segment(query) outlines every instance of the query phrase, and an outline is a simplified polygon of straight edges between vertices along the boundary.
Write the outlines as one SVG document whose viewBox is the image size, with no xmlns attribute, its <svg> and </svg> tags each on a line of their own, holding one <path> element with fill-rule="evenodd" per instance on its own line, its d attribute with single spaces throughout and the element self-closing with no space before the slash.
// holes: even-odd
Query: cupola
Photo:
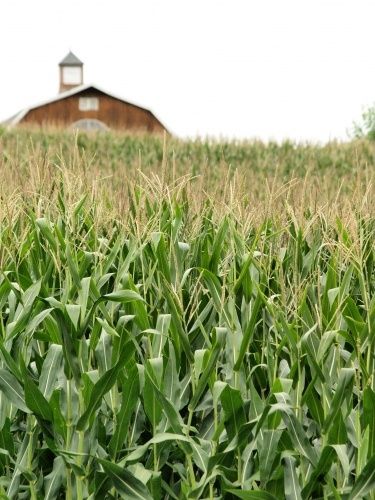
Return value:
<svg viewBox="0 0 375 500">
<path fill-rule="evenodd" d="M 63 60 L 59 63 L 60 75 L 60 84 L 59 91 L 60 93 L 71 89 L 75 87 L 83 84 L 83 62 L 79 60 L 77 56 L 70 51 Z"/>
</svg>

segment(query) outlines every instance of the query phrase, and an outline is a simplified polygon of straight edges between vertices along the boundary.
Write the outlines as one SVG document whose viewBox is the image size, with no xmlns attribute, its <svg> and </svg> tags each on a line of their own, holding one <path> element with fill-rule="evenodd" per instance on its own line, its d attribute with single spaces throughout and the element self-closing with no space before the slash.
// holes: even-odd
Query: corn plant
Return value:
<svg viewBox="0 0 375 500">
<path fill-rule="evenodd" d="M 0 498 L 69 499 L 121 498 L 146 499 L 262 498 L 266 499 L 375 498 L 375 416 L 374 343 L 375 322 L 374 217 L 358 206 L 342 216 L 338 201 L 335 218 L 309 207 L 297 217 L 286 196 L 283 215 L 266 211 L 255 222 L 246 218 L 246 199 L 218 208 L 220 200 L 206 197 L 197 209 L 186 178 L 170 186 L 145 178 L 140 185 L 130 187 L 122 219 L 109 217 L 110 208 L 81 184 L 77 192 L 81 199 L 66 191 L 70 180 L 61 176 L 58 195 L 25 194 L 26 202 L 18 198 L 1 220 L 0 339 Z"/>
</svg>

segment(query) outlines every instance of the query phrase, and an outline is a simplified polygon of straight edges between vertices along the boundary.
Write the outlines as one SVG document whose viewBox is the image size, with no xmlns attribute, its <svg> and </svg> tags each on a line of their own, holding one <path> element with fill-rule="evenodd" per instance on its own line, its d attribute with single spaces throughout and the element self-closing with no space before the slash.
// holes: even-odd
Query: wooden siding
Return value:
<svg viewBox="0 0 375 500">
<path fill-rule="evenodd" d="M 96 119 L 101 121 L 107 125 L 110 129 L 131 130 L 136 130 L 152 132 L 163 132 L 165 129 L 153 114 L 149 111 L 106 94 L 94 88 L 89 88 L 72 96 L 46 104 L 30 110 L 22 119 L 20 123 L 31 123 L 43 126 L 50 125 L 66 127 L 70 126 L 75 122 L 82 119 Z M 96 111 L 79 111 L 79 97 L 97 97 L 99 100 L 99 109 Z"/>
</svg>

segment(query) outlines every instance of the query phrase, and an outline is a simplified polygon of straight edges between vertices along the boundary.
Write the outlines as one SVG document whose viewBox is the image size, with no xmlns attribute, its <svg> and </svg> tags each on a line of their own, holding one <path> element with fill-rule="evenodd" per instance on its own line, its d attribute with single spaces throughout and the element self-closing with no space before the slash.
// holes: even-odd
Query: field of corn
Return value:
<svg viewBox="0 0 375 500">
<path fill-rule="evenodd" d="M 375 171 L 375 143 L 361 141 L 326 146 L 198 141 L 181 141 L 171 138 L 113 135 L 92 136 L 22 130 L 0 131 L 0 499 L 288 499 L 375 499 L 375 190 L 371 180 Z"/>
</svg>

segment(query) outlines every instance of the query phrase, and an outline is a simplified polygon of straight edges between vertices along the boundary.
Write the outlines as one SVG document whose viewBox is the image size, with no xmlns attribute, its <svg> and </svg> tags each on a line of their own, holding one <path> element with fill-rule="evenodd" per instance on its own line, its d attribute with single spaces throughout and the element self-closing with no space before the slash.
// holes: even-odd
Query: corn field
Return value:
<svg viewBox="0 0 375 500">
<path fill-rule="evenodd" d="M 172 142 L 167 139 L 130 138 L 152 151 L 154 142 L 163 154 L 145 160 L 140 150 L 117 157 L 115 166 L 108 163 L 110 136 L 82 136 L 88 150 L 97 148 L 97 156 L 90 156 L 75 140 L 55 132 L 48 134 L 4 131 L 0 141 L 0 329 L 0 499 L 288 499 L 375 499 L 375 220 L 372 179 L 375 148 L 366 142 L 326 146 L 288 146 L 287 161 L 274 145 L 227 145 L 234 159 L 229 166 L 223 156 L 211 165 L 216 145 Z M 206 149 L 208 161 L 190 165 L 180 151 Z M 313 163 L 325 155 L 331 162 L 323 172 Z M 268 176 L 264 158 L 275 158 Z M 309 167 L 302 168 L 304 154 Z M 257 151 L 257 159 L 247 153 Z"/>
</svg>

